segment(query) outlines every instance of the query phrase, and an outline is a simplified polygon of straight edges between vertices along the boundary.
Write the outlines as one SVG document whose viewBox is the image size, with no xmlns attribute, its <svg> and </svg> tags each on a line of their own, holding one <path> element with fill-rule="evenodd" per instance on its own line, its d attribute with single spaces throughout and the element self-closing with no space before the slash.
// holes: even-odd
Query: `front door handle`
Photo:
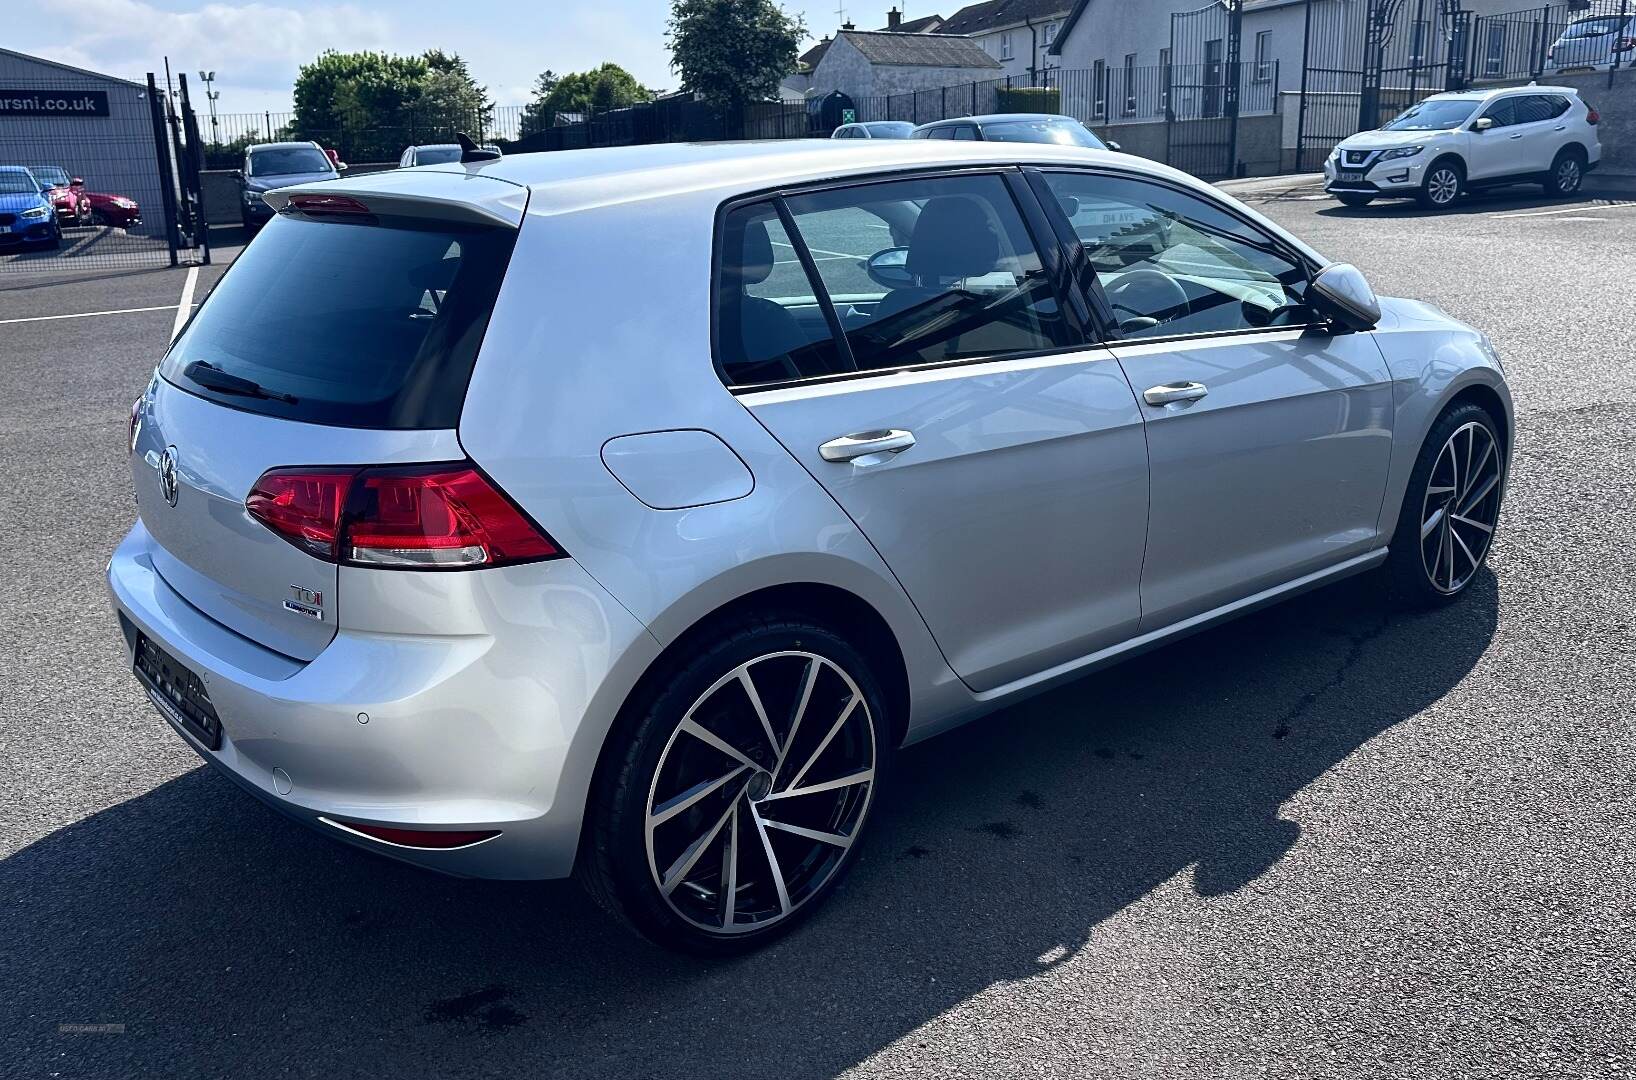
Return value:
<svg viewBox="0 0 1636 1080">
<path fill-rule="evenodd" d="M 1518 140 L 1524 137 L 1524 133 L 1519 132 L 1509 136 L 1509 139 L 1514 140 Z"/>
<path fill-rule="evenodd" d="M 916 441 L 912 432 L 900 429 L 880 429 L 855 433 L 838 437 L 823 443 L 819 448 L 821 459 L 831 462 L 845 462 L 877 454 L 898 454 L 913 447 Z"/>
<path fill-rule="evenodd" d="M 1205 397 L 1208 391 L 1204 384 L 1190 381 L 1159 385 L 1145 390 L 1143 397 L 1148 404 L 1158 406 L 1179 402 L 1194 401 Z"/>
</svg>

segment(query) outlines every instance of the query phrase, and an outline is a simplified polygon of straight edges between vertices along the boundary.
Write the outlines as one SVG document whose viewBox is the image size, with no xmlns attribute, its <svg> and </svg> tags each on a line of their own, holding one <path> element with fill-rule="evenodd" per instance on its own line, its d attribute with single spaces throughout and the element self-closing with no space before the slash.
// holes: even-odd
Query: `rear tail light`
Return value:
<svg viewBox="0 0 1636 1080">
<path fill-rule="evenodd" d="M 408 569 L 452 569 L 485 568 L 558 557 L 564 553 L 470 462 L 358 469 L 283 468 L 270 470 L 257 481 L 246 501 L 246 511 L 278 535 L 319 558 L 348 565 Z"/>
<path fill-rule="evenodd" d="M 1600 116 L 1598 111 L 1593 107 L 1588 107 L 1588 111 L 1586 119 L 1587 123 L 1595 127 L 1599 122 Z"/>
</svg>

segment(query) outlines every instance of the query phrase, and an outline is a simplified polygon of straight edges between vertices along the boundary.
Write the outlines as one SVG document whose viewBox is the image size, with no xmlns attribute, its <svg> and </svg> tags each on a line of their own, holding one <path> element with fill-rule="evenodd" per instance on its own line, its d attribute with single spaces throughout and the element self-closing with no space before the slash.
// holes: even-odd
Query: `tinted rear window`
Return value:
<svg viewBox="0 0 1636 1080">
<path fill-rule="evenodd" d="M 278 215 L 242 253 L 164 359 L 160 372 L 167 380 L 191 392 L 232 407 L 307 422 L 339 426 L 402 429 L 455 428 L 471 372 L 516 237 L 515 230 L 370 219 L 369 223 L 320 222 Z M 252 381 L 271 397 L 225 392 L 219 386 L 234 379 Z M 227 377 L 194 368 L 196 361 L 211 365 Z"/>
</svg>

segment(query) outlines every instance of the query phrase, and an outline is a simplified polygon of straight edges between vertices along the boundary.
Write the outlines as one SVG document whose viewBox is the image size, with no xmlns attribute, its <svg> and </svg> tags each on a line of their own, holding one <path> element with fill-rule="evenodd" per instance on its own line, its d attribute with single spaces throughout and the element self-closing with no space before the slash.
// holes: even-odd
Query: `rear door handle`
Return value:
<svg viewBox="0 0 1636 1080">
<path fill-rule="evenodd" d="M 1149 388 L 1144 392 L 1143 397 L 1148 404 L 1158 406 L 1177 402 L 1194 401 L 1205 397 L 1208 391 L 1204 384 L 1189 381 L 1161 385 Z"/>
<path fill-rule="evenodd" d="M 1525 133 L 1519 133 L 1521 132 L 1509 135 L 1509 139 L 1513 140 L 1517 140 L 1523 138 Z"/>
<path fill-rule="evenodd" d="M 823 443 L 819 448 L 821 459 L 831 462 L 844 462 L 877 454 L 897 454 L 909 449 L 917 443 L 912 432 L 900 429 L 880 429 L 855 433 L 838 437 Z"/>
</svg>

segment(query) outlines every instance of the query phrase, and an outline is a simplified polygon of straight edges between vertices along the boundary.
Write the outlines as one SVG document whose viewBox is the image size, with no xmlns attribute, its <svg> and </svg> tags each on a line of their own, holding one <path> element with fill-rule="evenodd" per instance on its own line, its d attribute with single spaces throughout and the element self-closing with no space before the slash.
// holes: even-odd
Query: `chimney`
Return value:
<svg viewBox="0 0 1636 1080">
<path fill-rule="evenodd" d="M 900 29 L 902 22 L 902 13 L 896 6 L 888 11 L 888 19 L 887 30 L 892 31 L 896 31 Z"/>
<path fill-rule="evenodd" d="M 857 29 L 854 23 L 849 21 L 843 23 L 841 27 L 842 31 L 851 31 Z"/>
</svg>

